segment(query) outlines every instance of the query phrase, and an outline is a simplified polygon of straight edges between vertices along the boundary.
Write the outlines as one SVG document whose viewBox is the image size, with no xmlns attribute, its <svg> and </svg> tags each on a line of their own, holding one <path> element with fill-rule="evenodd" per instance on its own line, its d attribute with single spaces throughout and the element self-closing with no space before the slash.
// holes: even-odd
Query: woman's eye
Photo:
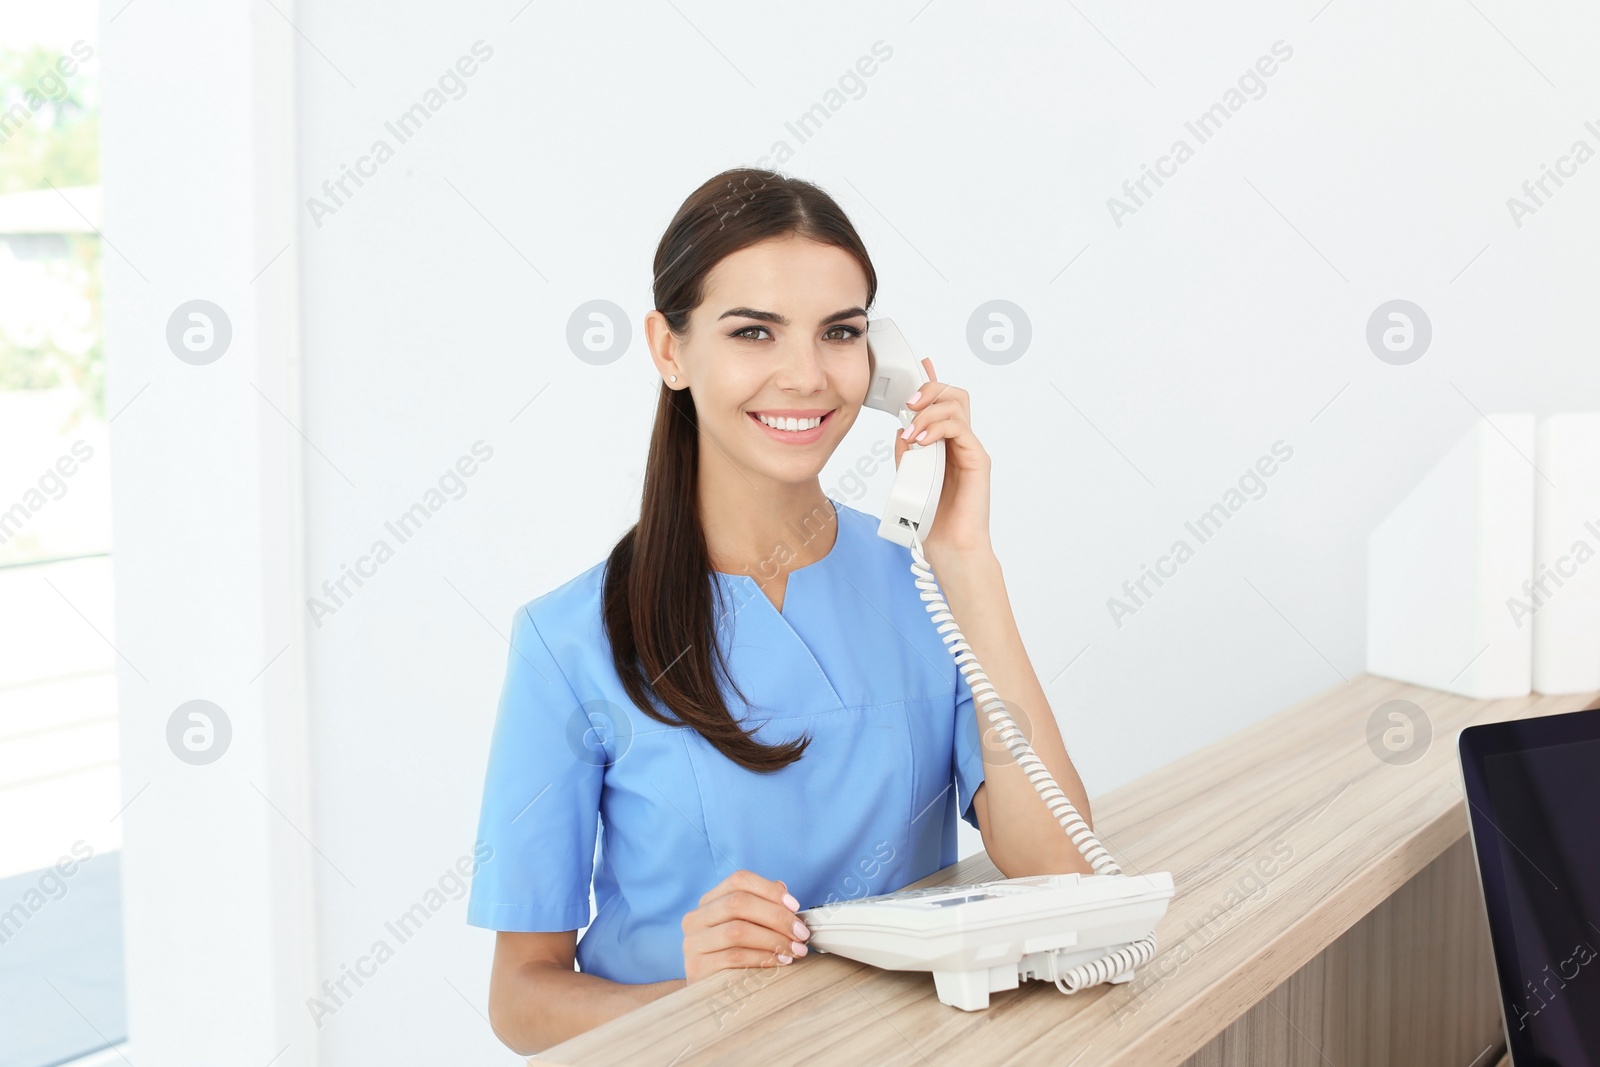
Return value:
<svg viewBox="0 0 1600 1067">
<path fill-rule="evenodd" d="M 863 335 L 863 331 L 858 328 L 850 326 L 837 326 L 830 328 L 824 336 L 832 336 L 835 341 L 850 341 Z M 770 335 L 770 330 L 766 326 L 751 325 L 732 332 L 732 336 L 739 338 L 753 340 L 760 340 L 765 338 L 751 335 L 753 330 Z"/>
</svg>

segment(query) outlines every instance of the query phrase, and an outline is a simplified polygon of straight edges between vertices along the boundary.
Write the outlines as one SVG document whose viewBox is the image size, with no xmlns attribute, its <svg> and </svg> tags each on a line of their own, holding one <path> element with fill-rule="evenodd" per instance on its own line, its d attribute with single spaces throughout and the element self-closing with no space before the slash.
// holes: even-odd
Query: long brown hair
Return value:
<svg viewBox="0 0 1600 1067">
<path fill-rule="evenodd" d="M 717 635 L 717 621 L 724 613 L 722 590 L 713 577 L 698 501 L 699 421 L 691 392 L 661 384 L 645 472 L 639 520 L 615 545 L 608 558 L 603 585 L 603 619 L 618 674 L 630 699 L 643 713 L 666 725 L 689 725 L 726 757 L 753 771 L 776 771 L 799 759 L 809 744 L 809 735 L 768 747 L 755 739 L 732 717 L 718 685 L 718 671 L 743 701 L 747 699 L 730 676 Z M 816 185 L 766 170 L 737 167 L 710 178 L 685 200 L 661 238 L 654 259 L 653 300 L 677 339 L 687 336 L 691 312 L 702 302 L 707 275 L 726 256 L 763 240 L 794 235 L 841 248 L 857 258 L 868 281 L 867 308 L 876 292 L 876 275 L 862 240 L 835 201 Z"/>
</svg>

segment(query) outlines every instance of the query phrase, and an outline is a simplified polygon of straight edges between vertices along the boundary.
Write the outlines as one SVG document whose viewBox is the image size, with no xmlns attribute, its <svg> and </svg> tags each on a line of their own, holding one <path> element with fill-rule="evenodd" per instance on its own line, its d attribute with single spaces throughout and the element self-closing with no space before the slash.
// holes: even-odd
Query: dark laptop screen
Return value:
<svg viewBox="0 0 1600 1067">
<path fill-rule="evenodd" d="M 1525 1046 L 1529 1054 L 1516 1060 L 1519 1067 L 1600 1065 L 1600 739 L 1485 754 L 1482 766 L 1490 812 L 1492 847 L 1476 826 L 1478 848 L 1494 847 L 1498 854 L 1500 887 L 1491 887 L 1486 869 L 1486 897 L 1499 895 L 1502 908 L 1491 907 L 1496 953 L 1513 1051 Z"/>
</svg>

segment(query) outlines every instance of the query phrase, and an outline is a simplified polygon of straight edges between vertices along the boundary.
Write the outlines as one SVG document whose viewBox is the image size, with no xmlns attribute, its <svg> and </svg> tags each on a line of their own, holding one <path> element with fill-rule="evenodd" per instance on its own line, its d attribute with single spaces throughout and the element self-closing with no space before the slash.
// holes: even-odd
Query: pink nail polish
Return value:
<svg viewBox="0 0 1600 1067">
<path fill-rule="evenodd" d="M 798 957 L 806 955 L 808 951 L 807 945 L 797 942 L 791 942 L 791 946 L 794 956 Z"/>
<path fill-rule="evenodd" d="M 786 893 L 783 898 L 786 905 L 791 911 L 799 911 L 799 901 L 790 894 Z"/>
<path fill-rule="evenodd" d="M 916 440 L 919 441 L 923 440 L 927 435 L 927 431 L 925 430 L 917 435 Z"/>
<path fill-rule="evenodd" d="M 777 957 L 781 964 L 788 964 L 792 963 L 792 957 L 784 954 L 778 954 Z"/>
<path fill-rule="evenodd" d="M 921 398 L 921 392 L 919 390 L 915 392 L 907 399 L 906 404 L 908 407 L 916 403 Z"/>
<path fill-rule="evenodd" d="M 809 931 L 802 922 L 797 919 L 793 924 L 793 928 L 795 937 L 803 940 L 809 938 Z"/>
<path fill-rule="evenodd" d="M 915 427 L 913 426 L 907 426 L 901 434 L 901 438 L 904 440 L 910 440 L 912 432 Z"/>
</svg>

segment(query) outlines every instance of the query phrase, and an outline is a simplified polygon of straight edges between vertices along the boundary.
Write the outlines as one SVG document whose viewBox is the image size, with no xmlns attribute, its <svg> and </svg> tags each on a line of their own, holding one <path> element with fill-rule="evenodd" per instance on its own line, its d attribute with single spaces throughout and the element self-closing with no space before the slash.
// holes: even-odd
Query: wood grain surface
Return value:
<svg viewBox="0 0 1600 1067">
<path fill-rule="evenodd" d="M 1131 982 L 1064 995 L 1047 981 L 993 994 L 988 1010 L 968 1013 L 938 1002 L 929 973 L 884 971 L 820 952 L 778 969 L 721 972 L 545 1051 L 528 1063 L 584 1067 L 734 1064 L 1060 1064 L 1066 1067 L 1162 1067 L 1181 1064 L 1292 1063 L 1476 1067 L 1493 1062 L 1498 1047 L 1460 1052 L 1486 1032 L 1501 1033 L 1455 751 L 1456 733 L 1468 724 L 1566 712 L 1596 705 L 1600 694 L 1477 701 L 1368 675 L 1359 675 L 1093 800 L 1095 830 L 1128 873 L 1171 871 L 1177 892 L 1157 930 L 1159 953 Z M 1390 725 L 1381 707 L 1393 699 L 1412 702 L 1432 734 L 1401 757 L 1368 739 Z M 997 879 L 999 873 L 981 851 L 917 883 L 916 887 Z M 1421 1021 L 1393 1015 L 1397 1004 L 1443 1017 L 1406 1037 Z M 1297 1019 L 1321 1020 L 1316 1039 L 1305 1033 Z M 1477 1013 L 1450 1026 L 1451 1013 Z"/>
</svg>

